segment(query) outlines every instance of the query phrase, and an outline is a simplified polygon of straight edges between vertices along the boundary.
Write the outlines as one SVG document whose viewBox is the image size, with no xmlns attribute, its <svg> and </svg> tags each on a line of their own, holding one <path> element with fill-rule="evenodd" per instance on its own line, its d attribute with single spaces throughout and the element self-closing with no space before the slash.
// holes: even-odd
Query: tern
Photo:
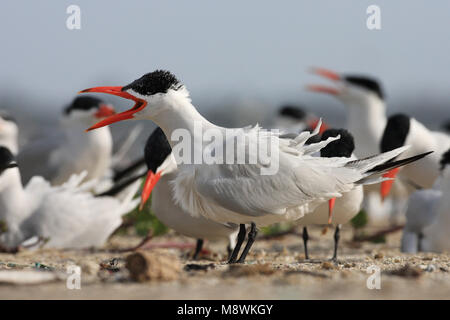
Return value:
<svg viewBox="0 0 450 320">
<path fill-rule="evenodd" d="M 384 93 L 379 81 L 372 77 L 357 75 L 341 75 L 333 71 L 319 68 L 312 70 L 316 74 L 336 82 L 336 87 L 320 85 L 310 85 L 306 88 L 311 91 L 330 94 L 342 102 L 347 108 L 347 124 L 346 128 L 353 134 L 355 141 L 355 156 L 359 158 L 364 158 L 379 152 L 379 144 L 387 121 L 386 112 L 386 106 L 384 100 Z"/>
<path fill-rule="evenodd" d="M 435 216 L 434 223 L 424 228 L 422 240 L 422 247 L 424 251 L 441 252 L 450 251 L 450 235 L 449 231 L 450 225 L 450 149 L 445 152 L 440 162 L 441 168 L 440 167 L 441 173 L 436 185 L 436 189 L 440 190 L 442 194 L 436 205 L 433 207 Z"/>
<path fill-rule="evenodd" d="M 16 248 L 26 241 L 32 238 L 46 239 L 45 247 L 58 248 L 83 248 L 103 245 L 106 240 L 122 222 L 122 216 L 132 210 L 137 204 L 139 199 L 132 200 L 139 186 L 129 191 L 127 196 L 121 201 L 112 197 L 96 197 L 86 190 L 91 183 L 81 184 L 87 173 L 75 174 L 64 184 L 54 187 L 41 177 L 33 177 L 24 189 L 21 182 L 20 171 L 13 155 L 6 147 L 0 147 L 0 217 L 3 227 L 0 236 L 0 244 L 7 248 Z"/>
<path fill-rule="evenodd" d="M 333 81 L 336 85 L 335 87 L 320 85 L 311 85 L 307 87 L 311 91 L 329 94 L 335 97 L 345 105 L 347 109 L 347 129 L 353 134 L 355 141 L 355 157 L 362 158 L 380 152 L 380 144 L 387 121 L 385 97 L 384 91 L 379 80 L 369 76 L 353 74 L 339 74 L 333 71 L 321 68 L 317 68 L 312 71 L 318 75 Z M 411 190 L 400 181 L 395 180 L 390 200 L 388 201 L 381 197 L 375 186 L 371 186 L 365 187 L 365 206 L 374 222 L 383 219 L 387 212 L 391 212 L 389 218 L 394 221 L 405 215 L 408 196 Z"/>
<path fill-rule="evenodd" d="M 320 205 L 311 213 L 298 220 L 298 223 L 303 226 L 303 237 L 305 254 L 305 258 L 309 259 L 307 244 L 309 238 L 307 228 L 310 225 L 326 225 L 331 224 L 335 225 L 334 242 L 334 251 L 332 259 L 333 261 L 337 260 L 338 245 L 340 237 L 340 230 L 342 225 L 348 223 L 360 211 L 364 196 L 362 186 L 359 185 L 350 191 L 345 193 L 338 199 L 330 199 L 328 203 L 324 203 Z M 332 142 L 320 150 L 320 156 L 329 158 L 344 157 L 350 160 L 358 160 L 353 154 L 355 146 L 353 137 L 346 129 L 328 129 L 322 134 L 321 141 L 326 140 L 330 137 L 340 136 L 340 139 Z"/>
<path fill-rule="evenodd" d="M 177 160 L 178 175 L 172 183 L 175 201 L 186 211 L 195 216 L 201 216 L 219 223 L 232 223 L 240 225 L 237 242 L 228 263 L 243 262 L 255 239 L 257 232 L 257 226 L 263 226 L 278 222 L 296 220 L 311 212 L 321 203 L 350 191 L 357 185 L 380 181 L 379 175 L 393 168 L 416 160 L 425 154 L 395 162 L 384 164 L 400 154 L 408 148 L 404 147 L 386 153 L 359 160 L 350 160 L 346 158 L 324 158 L 311 156 L 336 138 L 305 146 L 305 142 L 312 136 L 317 135 L 321 125 L 321 120 L 312 133 L 304 131 L 294 139 L 280 139 L 276 133 L 263 130 L 259 127 L 228 129 L 214 125 L 202 116 L 193 105 L 186 87 L 169 71 L 157 70 L 147 74 L 125 86 L 94 87 L 80 92 L 99 92 L 119 96 L 136 102 L 131 109 L 106 118 L 87 130 L 91 131 L 119 121 L 130 119 L 152 120 L 161 128 L 168 139 L 176 158 L 182 156 L 174 152 L 178 142 L 171 137 L 183 132 L 190 148 L 194 148 L 194 161 L 188 158 L 189 163 Z M 196 156 L 220 154 L 220 150 L 227 150 L 227 143 L 229 148 L 236 146 L 235 150 L 244 150 L 242 154 L 225 151 L 226 163 L 207 163 L 203 161 L 197 162 Z M 224 137 L 232 137 L 216 144 L 217 148 L 211 148 L 211 139 L 204 138 L 203 132 L 213 132 Z M 276 160 L 259 159 L 255 152 L 267 145 L 272 149 L 270 153 Z M 247 243 L 241 255 L 237 261 L 240 248 L 245 239 L 245 224 L 251 224 Z M 256 164 L 241 163 L 242 159 L 256 159 Z M 269 171 L 275 168 L 275 172 Z"/>
<path fill-rule="evenodd" d="M 18 127 L 15 119 L 9 115 L 6 111 L 2 110 L 0 112 L 0 146 L 4 146 L 8 148 L 16 156 L 18 152 Z"/>
<path fill-rule="evenodd" d="M 318 124 L 319 118 L 310 112 L 306 111 L 303 107 L 296 105 L 287 104 L 280 107 L 272 125 L 272 128 L 276 128 L 282 130 L 286 133 L 299 133 L 308 130 L 312 131 Z M 329 127 L 324 123 L 323 122 L 319 133 L 321 134 Z"/>
<path fill-rule="evenodd" d="M 21 168 L 22 177 L 25 184 L 35 175 L 42 176 L 54 185 L 63 184 L 72 174 L 87 171 L 86 180 L 99 179 L 105 176 L 110 168 L 113 144 L 110 128 L 103 128 L 96 132 L 85 134 L 83 129 L 92 124 L 115 113 L 113 107 L 97 98 L 88 96 L 82 96 L 74 99 L 70 106 L 65 109 L 61 121 L 64 134 L 56 137 L 48 137 L 34 141 L 20 150 L 17 160 Z"/>
<path fill-rule="evenodd" d="M 176 179 L 177 172 L 177 164 L 170 145 L 164 133 L 160 128 L 156 128 L 147 140 L 144 155 L 148 171 L 141 196 L 141 209 L 147 201 L 152 192 L 151 210 L 160 221 L 170 228 L 183 235 L 197 239 L 197 244 L 193 258 L 195 260 L 201 251 L 203 245 L 204 239 L 215 241 L 225 239 L 229 240 L 229 244 L 228 248 L 229 252 L 234 248 L 238 225 L 217 223 L 202 217 L 194 217 L 184 210 L 181 206 L 177 204 L 173 198 L 173 191 L 170 182 Z"/>
<path fill-rule="evenodd" d="M 397 176 L 407 184 L 417 188 L 422 188 L 426 189 L 431 188 L 440 174 L 440 161 L 445 153 L 450 147 L 450 135 L 442 132 L 432 131 L 427 128 L 421 123 L 415 119 L 402 113 L 390 116 L 380 144 L 382 152 L 384 152 L 395 149 L 404 145 L 411 145 L 410 149 L 402 155 L 399 159 L 423 150 L 434 150 L 433 154 L 407 167 L 390 171 L 386 176 L 393 178 Z M 392 183 L 391 181 L 384 181 L 381 185 L 381 193 L 382 197 L 386 197 L 389 193 Z"/>
<path fill-rule="evenodd" d="M 402 234 L 401 247 L 401 251 L 407 253 L 415 253 L 423 251 L 423 247 L 424 229 L 428 226 L 432 225 L 436 220 L 437 212 L 436 207 L 437 207 L 442 196 L 442 191 L 437 188 L 430 189 L 423 189 L 415 191 L 409 198 L 408 207 L 406 214 L 406 223 Z"/>
</svg>

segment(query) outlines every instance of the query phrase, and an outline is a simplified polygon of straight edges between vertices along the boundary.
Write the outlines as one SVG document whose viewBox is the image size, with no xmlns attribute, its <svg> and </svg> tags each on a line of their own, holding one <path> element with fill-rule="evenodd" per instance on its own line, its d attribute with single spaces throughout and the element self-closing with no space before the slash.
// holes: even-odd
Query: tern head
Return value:
<svg viewBox="0 0 450 320">
<path fill-rule="evenodd" d="M 389 117 L 381 140 L 380 146 L 381 152 L 387 152 L 403 146 L 404 146 L 410 129 L 410 117 L 404 114 L 396 114 Z M 383 175 L 383 177 L 393 179 L 383 181 L 380 186 L 380 193 L 383 201 L 388 195 L 392 187 L 393 182 L 400 169 L 401 168 L 395 168 Z"/>
<path fill-rule="evenodd" d="M 387 152 L 403 146 L 405 144 L 410 128 L 410 117 L 404 114 L 400 114 L 390 115 L 383 133 L 380 146 L 381 152 Z"/>
<path fill-rule="evenodd" d="M 307 117 L 307 113 L 304 109 L 303 107 L 295 105 L 284 105 L 279 109 L 278 113 L 280 117 L 284 117 L 298 122 L 299 121 L 306 121 Z"/>
<path fill-rule="evenodd" d="M 72 122 L 81 123 L 84 125 L 90 126 L 101 120 L 106 118 L 115 114 L 115 111 L 112 105 L 107 104 L 98 98 L 86 95 L 87 96 L 80 96 L 75 98 L 69 106 L 64 109 L 63 114 L 63 118 L 65 121 Z"/>
<path fill-rule="evenodd" d="M 134 106 L 129 110 L 116 114 L 105 119 L 88 129 L 90 130 L 105 126 L 120 121 L 130 119 L 152 119 L 152 117 L 172 104 L 178 99 L 189 99 L 189 93 L 173 74 L 168 71 L 161 70 L 157 70 L 147 74 L 125 86 L 96 87 L 88 89 L 82 90 L 81 93 L 88 92 L 100 92 L 118 96 L 131 100 L 135 102 Z"/>
<path fill-rule="evenodd" d="M 442 126 L 443 130 L 448 133 L 450 133 L 450 120 L 447 120 Z"/>
<path fill-rule="evenodd" d="M 319 118 L 310 112 L 306 111 L 303 107 L 296 105 L 288 104 L 284 105 L 279 109 L 277 118 L 274 124 L 275 128 L 285 129 L 289 131 L 296 128 L 302 131 L 307 130 L 313 131 L 319 122 Z M 327 123 L 322 123 L 319 134 L 324 132 L 328 127 Z"/>
<path fill-rule="evenodd" d="M 443 155 L 440 161 L 440 169 L 442 173 L 442 174 L 446 179 L 450 179 L 450 149 L 443 154 Z"/>
<path fill-rule="evenodd" d="M 354 139 L 351 133 L 344 129 L 328 129 L 324 131 L 321 137 L 322 141 L 326 140 L 331 137 L 336 137 L 340 134 L 340 139 L 333 141 L 326 146 L 320 150 L 321 157 L 343 157 L 350 158 L 355 148 Z"/>
<path fill-rule="evenodd" d="M 141 202 L 140 209 L 142 209 L 149 197 L 153 189 L 162 175 L 167 172 L 166 170 L 170 164 L 170 157 L 172 150 L 170 145 L 162 129 L 157 127 L 152 133 L 147 140 L 144 151 L 144 158 L 148 169 L 147 175 L 141 195 Z"/>
<path fill-rule="evenodd" d="M 321 85 L 310 85 L 306 88 L 311 91 L 325 93 L 335 96 L 344 103 L 348 105 L 366 105 L 370 103 L 374 100 L 380 101 L 384 101 L 384 94 L 381 86 L 378 80 L 368 76 L 356 75 L 349 75 L 345 74 L 341 75 L 335 72 L 325 69 L 318 68 L 313 69 L 313 73 L 328 79 L 336 83 L 336 87 Z"/>
</svg>

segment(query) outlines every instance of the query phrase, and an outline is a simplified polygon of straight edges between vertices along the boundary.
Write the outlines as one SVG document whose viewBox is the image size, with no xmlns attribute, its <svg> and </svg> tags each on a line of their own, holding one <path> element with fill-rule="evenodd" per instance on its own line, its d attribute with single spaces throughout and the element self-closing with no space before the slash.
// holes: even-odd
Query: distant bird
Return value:
<svg viewBox="0 0 450 320">
<path fill-rule="evenodd" d="M 183 131 L 189 138 L 189 146 L 195 150 L 194 154 L 212 155 L 223 150 L 224 164 L 201 161 L 197 163 L 191 159 L 178 165 L 178 174 L 172 183 L 175 201 L 185 210 L 194 216 L 201 216 L 219 223 L 230 223 L 241 224 L 236 245 L 228 263 L 243 262 L 257 235 L 257 225 L 262 226 L 278 222 L 297 220 L 313 210 L 323 202 L 350 191 L 359 184 L 371 183 L 379 180 L 379 175 L 394 167 L 416 160 L 426 155 L 420 155 L 401 162 L 384 163 L 405 151 L 406 147 L 365 159 L 354 161 L 344 158 L 324 158 L 311 156 L 336 138 L 305 146 L 305 142 L 320 130 L 320 121 L 313 133 L 303 132 L 294 139 L 280 139 L 275 133 L 265 131 L 258 127 L 228 129 L 214 125 L 199 114 L 192 104 L 187 89 L 168 71 L 158 70 L 147 74 L 123 87 L 99 87 L 87 89 L 81 92 L 101 92 L 119 96 L 136 102 L 131 109 L 109 117 L 88 129 L 96 129 L 120 121 L 130 119 L 140 119 L 153 120 L 164 132 L 167 137 L 172 137 L 172 133 Z M 219 141 L 221 147 L 211 147 L 210 142 L 204 141 L 202 132 L 194 129 L 199 126 L 224 137 L 232 135 L 232 140 Z M 271 156 L 277 155 L 276 160 L 270 159 L 262 161 L 254 151 L 270 145 Z M 246 233 L 245 224 L 251 224 L 247 243 L 239 259 L 237 258 Z M 244 154 L 231 152 L 225 147 L 229 143 L 238 150 L 244 150 Z M 241 163 L 241 157 L 257 160 L 255 164 Z M 178 144 L 170 139 L 169 140 L 172 148 Z"/>
<path fill-rule="evenodd" d="M 238 227 L 236 224 L 225 224 L 219 223 L 200 217 L 194 217 L 180 207 L 173 198 L 173 191 L 170 185 L 171 181 L 175 180 L 178 172 L 176 162 L 170 145 L 161 128 L 156 128 L 147 140 L 145 148 L 145 160 L 148 168 L 148 172 L 141 196 L 141 208 L 147 201 L 152 192 L 151 209 L 155 216 L 168 227 L 183 235 L 197 239 L 197 246 L 193 258 L 196 259 L 202 248 L 205 239 L 213 241 L 227 239 L 229 242 L 229 251 L 234 248 Z"/>
<path fill-rule="evenodd" d="M 379 145 L 387 120 L 386 111 L 386 107 L 384 99 L 385 95 L 379 81 L 374 78 L 368 76 L 340 74 L 333 71 L 318 68 L 313 70 L 315 74 L 322 76 L 335 82 L 338 86 L 332 87 L 321 85 L 309 85 L 308 88 L 311 91 L 330 94 L 342 102 L 347 108 L 347 124 L 346 128 L 353 134 L 355 141 L 355 156 L 362 158 L 372 155 L 379 152 Z"/>
<path fill-rule="evenodd" d="M 442 190 L 431 188 L 433 189 L 424 189 L 418 190 L 411 194 L 408 204 L 408 208 L 406 214 L 406 223 L 403 231 L 401 243 L 401 251 L 408 253 L 415 253 L 423 251 L 423 245 L 424 229 L 436 221 L 437 211 L 436 209 L 442 196 Z"/>
<path fill-rule="evenodd" d="M 336 226 L 335 229 L 334 240 L 335 242 L 332 260 L 337 260 L 338 245 L 340 237 L 340 230 L 342 225 L 348 223 L 360 211 L 363 200 L 363 187 L 359 185 L 352 190 L 342 195 L 342 197 L 330 199 L 328 203 L 324 203 L 319 206 L 311 213 L 298 220 L 299 224 L 304 226 L 303 231 L 304 248 L 305 252 L 305 258 L 309 259 L 307 243 L 309 239 L 307 228 L 310 225 L 325 225 L 332 224 Z M 321 140 L 324 141 L 331 137 L 335 137 L 340 136 L 340 139 L 333 141 L 320 150 L 320 156 L 328 158 L 344 157 L 350 160 L 358 160 L 353 154 L 355 146 L 353 136 L 347 130 L 341 129 L 328 129 L 322 135 Z"/>
<path fill-rule="evenodd" d="M 84 133 L 85 128 L 115 113 L 113 107 L 94 97 L 82 96 L 74 99 L 71 105 L 66 108 L 61 120 L 62 134 L 55 136 L 50 136 L 39 139 L 25 146 L 19 153 L 18 162 L 21 168 L 22 177 L 24 184 L 36 175 L 42 176 L 54 185 L 62 184 L 70 178 L 72 174 L 78 174 L 86 170 L 86 180 L 99 179 L 105 176 L 110 171 L 113 143 L 111 133 L 108 127 L 89 134 Z"/>
<path fill-rule="evenodd" d="M 19 246 L 27 240 L 34 238 L 45 239 L 44 246 L 54 248 L 84 248 L 103 245 L 107 239 L 122 222 L 122 216 L 132 210 L 138 204 L 138 199 L 132 200 L 139 186 L 129 191 L 127 197 L 120 201 L 112 197 L 96 197 L 86 190 L 91 186 L 80 184 L 85 177 L 85 173 L 72 175 L 67 182 L 57 187 L 53 187 L 41 177 L 33 177 L 24 189 L 22 185 L 18 166 L 12 153 L 6 147 L 0 147 L 0 221 L 2 221 L 3 229 L 0 233 L 0 245 L 7 248 L 14 248 Z"/>
<path fill-rule="evenodd" d="M 318 68 L 312 71 L 318 75 L 333 81 L 338 86 L 332 87 L 321 85 L 311 85 L 307 88 L 312 91 L 330 94 L 342 102 L 347 107 L 347 124 L 346 128 L 353 134 L 355 141 L 355 156 L 359 158 L 363 158 L 380 152 L 380 144 L 387 121 L 385 97 L 384 91 L 379 80 L 369 76 L 354 74 L 340 74 L 326 69 Z M 375 186 L 367 186 L 364 188 L 365 192 L 365 202 L 364 206 L 370 215 L 372 222 L 378 223 L 379 221 L 383 221 L 386 217 L 394 223 L 405 215 L 408 196 L 411 191 L 400 181 L 394 181 L 391 199 L 381 199 L 378 190 Z"/>
<path fill-rule="evenodd" d="M 426 189 L 432 187 L 440 173 L 440 161 L 443 155 L 450 147 L 450 135 L 441 132 L 431 131 L 418 121 L 404 114 L 397 114 L 390 116 L 381 141 L 381 147 L 382 153 L 406 145 L 411 145 L 410 149 L 398 158 L 407 157 L 423 150 L 433 150 L 434 152 L 427 157 L 407 167 L 392 171 L 387 175 L 392 178 L 398 175 L 401 180 L 412 186 Z M 391 187 L 392 181 L 386 181 L 381 184 L 381 193 L 384 198 L 388 195 Z"/>
<path fill-rule="evenodd" d="M 402 252 L 415 253 L 419 251 L 423 251 L 442 252 L 450 250 L 450 148 L 443 155 L 440 162 L 440 175 L 432 189 L 418 191 L 411 196 L 410 204 L 407 214 L 407 223 L 404 229 L 402 240 Z"/>
<path fill-rule="evenodd" d="M 271 127 L 279 129 L 286 133 L 299 133 L 307 130 L 312 131 L 316 127 L 319 120 L 319 117 L 316 116 L 302 107 L 297 105 L 288 104 L 280 107 L 277 114 Z M 321 132 L 325 131 L 329 126 L 322 122 Z"/>
<path fill-rule="evenodd" d="M 448 120 L 444 123 L 443 123 L 442 127 L 445 132 L 450 133 L 450 120 Z"/>
<path fill-rule="evenodd" d="M 8 148 L 16 156 L 18 152 L 18 127 L 15 119 L 9 115 L 6 111 L 0 109 L 0 146 L 4 146 Z"/>
</svg>

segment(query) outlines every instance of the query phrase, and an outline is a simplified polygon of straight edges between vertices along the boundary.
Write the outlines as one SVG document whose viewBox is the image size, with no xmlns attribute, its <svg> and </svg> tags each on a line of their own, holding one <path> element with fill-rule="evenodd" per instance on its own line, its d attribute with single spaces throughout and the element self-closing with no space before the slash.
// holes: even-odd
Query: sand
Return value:
<svg viewBox="0 0 450 320">
<path fill-rule="evenodd" d="M 333 247 L 332 231 L 322 237 L 320 228 L 310 229 L 310 251 L 311 261 L 304 261 L 302 238 L 297 234 L 290 234 L 277 238 L 257 240 L 244 265 L 228 265 L 224 263 L 226 243 L 206 243 L 207 252 L 197 261 L 190 260 L 191 249 L 167 249 L 149 250 L 173 256 L 182 267 L 175 276 L 171 275 L 167 281 L 161 280 L 148 281 L 140 283 L 132 281 L 126 266 L 126 257 L 133 252 L 121 252 L 116 249 L 130 248 L 139 243 L 140 238 L 133 236 L 113 236 L 104 249 L 88 250 L 22 250 L 16 254 L 0 253 L 0 273 L 6 270 L 24 271 L 38 271 L 37 276 L 46 273 L 46 282 L 31 285 L 0 283 L 0 299 L 282 299 L 450 299 L 450 255 L 433 253 L 403 254 L 398 249 L 401 231 L 388 235 L 386 243 L 352 242 L 352 231 L 348 229 L 343 231 L 338 263 L 329 262 Z M 67 267 L 74 264 L 81 267 L 81 289 L 67 289 Z M 380 270 L 380 289 L 368 289 L 367 282 L 369 275 L 367 269 Z M 171 241 L 194 244 L 194 240 L 172 234 L 152 239 L 152 243 Z M 54 279 L 48 279 L 47 272 L 56 275 Z M 376 285 L 376 281 L 369 281 L 372 287 Z"/>
</svg>

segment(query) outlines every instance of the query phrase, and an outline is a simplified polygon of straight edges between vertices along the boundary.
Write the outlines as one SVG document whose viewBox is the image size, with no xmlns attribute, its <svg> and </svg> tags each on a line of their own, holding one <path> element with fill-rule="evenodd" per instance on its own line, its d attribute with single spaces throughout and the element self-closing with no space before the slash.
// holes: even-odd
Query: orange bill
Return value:
<svg viewBox="0 0 450 320">
<path fill-rule="evenodd" d="M 305 88 L 309 91 L 310 91 L 329 94 L 334 95 L 339 95 L 340 91 L 339 90 L 335 88 L 322 85 L 309 85 Z"/>
<path fill-rule="evenodd" d="M 86 130 L 88 131 L 112 124 L 113 123 L 129 119 L 132 119 L 134 114 L 145 108 L 147 102 L 144 100 L 136 97 L 132 95 L 125 91 L 122 91 L 122 86 L 106 86 L 102 87 L 96 87 L 83 90 L 78 93 L 96 92 L 101 93 L 105 93 L 122 97 L 126 99 L 132 100 L 136 103 L 132 108 L 126 111 L 116 114 L 111 115 L 104 119 L 100 121 L 96 124 L 88 129 Z"/>
<path fill-rule="evenodd" d="M 328 203 L 329 203 L 329 211 L 328 224 L 331 224 L 332 222 L 332 215 L 336 199 L 337 198 L 333 198 L 331 199 L 330 199 Z"/>
<path fill-rule="evenodd" d="M 97 112 L 95 113 L 95 117 L 100 119 L 102 118 L 106 118 L 115 114 L 115 110 L 111 106 L 106 104 L 101 104 Z"/>
<path fill-rule="evenodd" d="M 331 80 L 336 81 L 340 80 L 341 78 L 339 74 L 333 71 L 323 68 L 312 68 L 312 71 L 313 73 L 323 77 L 327 78 Z"/>
<path fill-rule="evenodd" d="M 391 180 L 386 180 L 382 182 L 381 183 L 381 187 L 380 191 L 382 202 L 387 197 L 390 191 L 395 178 L 398 173 L 400 169 L 401 168 L 396 168 L 394 169 L 393 169 L 384 174 L 383 175 L 384 178 L 391 178 Z"/>
<path fill-rule="evenodd" d="M 156 174 L 152 171 L 150 169 L 147 174 L 147 175 L 141 195 L 141 201 L 140 205 L 139 210 L 142 210 L 150 195 L 153 189 L 157 183 L 161 176 L 161 172 L 160 172 Z"/>
<path fill-rule="evenodd" d="M 310 120 L 309 126 L 313 131 L 315 127 L 316 128 L 320 120 L 321 119 L 316 119 L 311 121 Z M 319 130 L 320 135 L 321 134 L 328 129 L 329 129 L 329 125 L 328 125 L 324 122 L 322 122 L 322 124 Z"/>
</svg>

